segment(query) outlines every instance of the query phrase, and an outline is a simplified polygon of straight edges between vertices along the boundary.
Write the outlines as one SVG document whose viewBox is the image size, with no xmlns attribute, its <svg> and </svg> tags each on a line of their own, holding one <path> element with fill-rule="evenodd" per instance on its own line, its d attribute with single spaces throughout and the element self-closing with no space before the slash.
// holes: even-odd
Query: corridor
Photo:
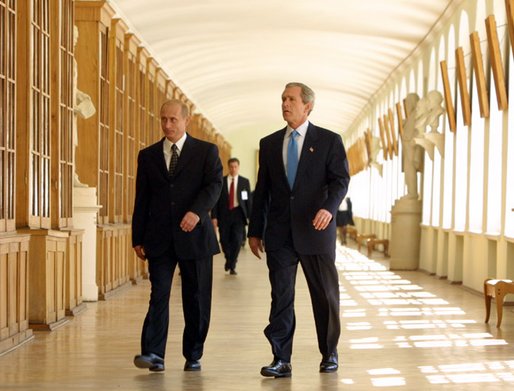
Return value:
<svg viewBox="0 0 514 391">
<path fill-rule="evenodd" d="M 269 346 L 262 332 L 268 317 L 270 294 L 265 263 L 254 258 L 247 248 L 241 252 L 237 276 L 230 276 L 223 271 L 223 258 L 219 255 L 215 257 L 212 323 L 200 372 L 184 372 L 180 344 L 182 328 L 179 281 L 175 283 L 172 295 L 172 315 L 165 373 L 153 373 L 135 368 L 131 360 L 138 351 L 140 330 L 147 306 L 149 290 L 148 280 L 124 290 L 107 301 L 87 304 L 87 310 L 54 332 L 35 332 L 35 338 L 19 348 L 0 357 L 0 390 L 83 390 L 225 391 L 282 390 L 287 391 L 392 389 L 397 390 L 437 390 L 441 389 L 468 390 L 507 390 L 514 384 L 514 313 L 506 306 L 501 330 L 496 328 L 496 312 L 494 307 L 489 325 L 484 324 L 484 306 L 482 296 L 420 272 L 390 272 L 380 253 L 375 252 L 376 260 L 369 259 L 350 243 L 350 247 L 339 247 L 337 263 L 340 275 L 342 333 L 338 349 L 342 366 L 337 374 L 318 374 L 319 359 L 312 314 L 306 283 L 302 274 L 298 274 L 296 304 L 297 322 L 292 363 L 294 375 L 289 379 L 273 379 L 260 377 L 259 369 L 272 360 Z"/>
</svg>

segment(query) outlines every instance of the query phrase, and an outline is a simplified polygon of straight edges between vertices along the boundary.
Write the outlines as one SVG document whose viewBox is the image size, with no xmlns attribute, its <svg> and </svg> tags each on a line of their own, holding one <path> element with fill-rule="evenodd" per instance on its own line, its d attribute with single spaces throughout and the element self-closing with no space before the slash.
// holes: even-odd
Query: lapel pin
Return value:
<svg viewBox="0 0 514 391">
<path fill-rule="evenodd" d="M 314 148 L 312 147 L 310 147 L 309 150 L 310 152 L 314 152 Z"/>
</svg>

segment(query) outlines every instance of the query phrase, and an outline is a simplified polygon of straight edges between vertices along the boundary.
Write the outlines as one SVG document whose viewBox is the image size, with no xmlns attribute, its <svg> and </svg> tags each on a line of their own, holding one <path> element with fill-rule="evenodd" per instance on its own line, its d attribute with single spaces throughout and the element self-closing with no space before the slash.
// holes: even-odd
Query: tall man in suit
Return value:
<svg viewBox="0 0 514 391">
<path fill-rule="evenodd" d="M 344 146 L 339 135 L 310 123 L 307 118 L 314 106 L 314 92 L 303 83 L 288 83 L 282 95 L 282 115 L 288 126 L 260 140 L 259 169 L 249 226 L 249 246 L 258 259 L 265 246 L 272 298 L 269 323 L 264 332 L 271 345 L 274 360 L 270 365 L 262 367 L 261 375 L 271 377 L 291 377 L 291 358 L 295 323 L 294 304 L 295 284 L 298 262 L 302 266 L 309 288 L 315 321 L 319 348 L 322 355 L 319 372 L 335 372 L 338 368 L 337 346 L 340 333 L 338 273 L 335 266 L 336 212 L 347 191 L 350 179 Z"/>
<path fill-rule="evenodd" d="M 249 180 L 239 174 L 240 161 L 236 158 L 230 158 L 228 161 L 229 174 L 223 178 L 223 185 L 220 197 L 215 208 L 211 211 L 211 215 L 214 225 L 219 228 L 221 246 L 226 259 L 225 266 L 225 271 L 230 271 L 230 275 L 236 275 L 236 266 L 237 260 L 245 234 L 245 228 L 251 208 L 251 193 Z"/>
<path fill-rule="evenodd" d="M 149 309 L 143 324 L 140 355 L 135 356 L 134 363 L 138 368 L 147 368 L 151 371 L 163 371 L 169 320 L 169 300 L 174 271 L 178 263 L 181 272 L 182 288 L 182 302 L 185 324 L 183 335 L 183 354 L 186 360 L 184 370 L 196 371 L 201 369 L 200 361 L 210 321 L 212 281 L 212 257 L 220 251 L 209 214 L 220 194 L 222 183 L 222 168 L 217 147 L 213 144 L 193 138 L 185 132 L 189 119 L 188 107 L 179 100 L 168 100 L 162 105 L 160 113 L 162 130 L 165 137 L 158 142 L 140 151 L 138 158 L 135 201 L 132 224 L 132 243 L 137 256 L 143 260 L 148 259 L 151 287 Z"/>
</svg>

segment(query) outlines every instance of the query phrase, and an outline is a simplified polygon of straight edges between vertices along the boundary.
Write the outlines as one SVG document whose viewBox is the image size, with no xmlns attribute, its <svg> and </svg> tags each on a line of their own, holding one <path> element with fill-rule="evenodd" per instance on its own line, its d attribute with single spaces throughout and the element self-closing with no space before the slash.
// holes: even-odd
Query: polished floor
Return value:
<svg viewBox="0 0 514 391">
<path fill-rule="evenodd" d="M 222 256 L 215 257 L 212 323 L 200 372 L 184 372 L 180 345 L 182 326 L 179 279 L 174 286 L 171 300 L 172 314 L 165 373 L 153 373 L 135 368 L 132 363 L 133 355 L 138 353 L 140 330 L 147 306 L 149 290 L 148 280 L 122 291 L 107 301 L 87 304 L 88 309 L 54 332 L 36 332 L 34 340 L 0 357 L 0 390 L 109 390 L 254 391 L 372 390 L 377 389 L 412 390 L 510 390 L 514 385 L 514 312 L 506 306 L 501 330 L 495 327 L 496 317 L 494 307 L 490 325 L 484 324 L 484 305 L 482 296 L 420 272 L 390 272 L 379 252 L 373 260 L 351 246 L 338 248 L 337 264 L 340 276 L 342 331 L 339 348 L 342 365 L 336 374 L 322 374 L 318 373 L 319 356 L 307 287 L 302 274 L 298 275 L 296 297 L 297 322 L 292 363 L 294 375 L 289 379 L 262 378 L 259 373 L 260 367 L 271 362 L 270 349 L 262 331 L 267 321 L 270 299 L 269 285 L 265 263 L 254 258 L 248 250 L 243 250 L 238 266 L 238 276 L 231 276 L 223 272 Z"/>
</svg>

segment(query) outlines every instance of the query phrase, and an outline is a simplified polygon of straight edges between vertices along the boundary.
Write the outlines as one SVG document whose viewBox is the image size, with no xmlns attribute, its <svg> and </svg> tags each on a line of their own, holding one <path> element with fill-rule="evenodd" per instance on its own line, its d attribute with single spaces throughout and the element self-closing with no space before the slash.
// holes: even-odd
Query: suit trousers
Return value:
<svg viewBox="0 0 514 391">
<path fill-rule="evenodd" d="M 202 357 L 204 345 L 207 336 L 210 320 L 212 289 L 212 256 L 199 259 L 178 259 L 171 245 L 169 250 L 160 256 L 148 259 L 151 287 L 149 308 L 144 321 L 141 340 L 141 348 L 142 354 L 154 353 L 164 359 L 168 334 L 169 316 L 169 303 L 174 271 L 178 262 L 182 283 L 182 304 L 185 323 L 183 334 L 183 343 L 182 352 L 186 360 L 197 360 Z"/>
<path fill-rule="evenodd" d="M 268 326 L 264 329 L 264 333 L 271 345 L 274 358 L 290 362 L 295 328 L 295 316 L 294 307 L 295 285 L 298 263 L 301 264 L 309 289 L 315 321 L 319 350 L 324 358 L 337 351 L 337 347 L 340 334 L 339 299 L 339 287 L 337 270 L 335 266 L 335 260 L 333 254 L 304 255 L 296 253 L 291 239 L 280 249 L 266 252 L 269 275 L 272 291 L 272 300 Z"/>
<path fill-rule="evenodd" d="M 229 211 L 222 221 L 219 221 L 220 242 L 226 261 L 225 267 L 228 269 L 235 269 L 238 257 L 243 241 L 245 229 L 245 218 L 240 206 Z"/>
</svg>

